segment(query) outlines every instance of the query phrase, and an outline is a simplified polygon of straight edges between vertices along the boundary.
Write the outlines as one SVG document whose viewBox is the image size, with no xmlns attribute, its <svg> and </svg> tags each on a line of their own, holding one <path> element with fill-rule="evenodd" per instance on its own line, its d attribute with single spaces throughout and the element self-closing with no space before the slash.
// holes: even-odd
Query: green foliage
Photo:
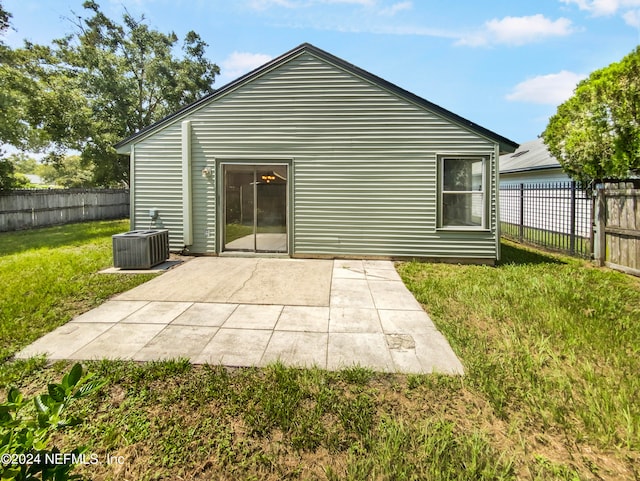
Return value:
<svg viewBox="0 0 640 481">
<path fill-rule="evenodd" d="M 73 179 L 80 178 L 86 179 L 81 183 L 65 183 L 58 180 L 61 176 L 57 168 L 53 165 L 40 163 L 39 161 L 23 152 L 18 152 L 7 156 L 7 160 L 13 163 L 17 177 L 28 183 L 27 188 L 50 187 L 55 184 L 66 187 L 86 187 L 91 186 L 91 176 L 86 174 L 86 170 L 81 172 L 79 166 L 76 172 L 75 165 L 72 169 L 67 168 L 69 178 Z M 27 175 L 34 175 L 39 176 L 44 183 L 35 184 L 31 184 Z"/>
<path fill-rule="evenodd" d="M 82 423 L 82 418 L 68 414 L 67 410 L 72 403 L 95 392 L 105 384 L 84 373 L 81 364 L 75 364 L 69 372 L 63 377 L 61 382 L 48 384 L 47 393 L 38 395 L 31 399 L 25 399 L 17 388 L 9 389 L 6 403 L 0 404 L 0 456 L 2 460 L 0 466 L 0 476 L 2 480 L 21 480 L 36 479 L 60 481 L 77 478 L 70 474 L 75 460 L 82 459 L 81 455 L 85 453 L 86 448 L 78 447 L 69 452 L 73 456 L 60 456 L 60 451 L 55 447 L 51 447 L 51 438 L 56 431 Z"/>
<path fill-rule="evenodd" d="M 37 172 L 46 183 L 56 185 L 67 188 L 86 188 L 94 185 L 94 170 L 93 165 L 83 162 L 82 158 L 77 155 L 62 157 L 57 163 L 38 166 Z"/>
<path fill-rule="evenodd" d="M 200 97 L 213 91 L 213 82 L 220 69 L 205 57 L 206 43 L 193 31 L 187 33 L 182 44 L 181 58 L 176 55 L 180 40 L 174 32 L 162 33 L 149 27 L 144 18 L 135 18 L 125 10 L 121 23 L 107 17 L 96 1 L 85 1 L 83 6 L 90 16 L 73 15 L 74 32 L 54 42 L 51 48 L 28 44 L 21 52 L 30 60 L 24 65 L 37 81 L 40 89 L 31 111 L 31 120 L 38 121 L 44 136 L 55 149 L 49 159 L 54 163 L 60 162 L 63 150 L 72 149 L 79 151 L 85 165 L 93 163 L 95 180 L 100 186 L 128 182 L 129 169 L 128 157 L 117 154 L 113 148 L 114 144 Z"/>
<path fill-rule="evenodd" d="M 24 174 L 37 174 L 37 171 L 40 165 L 35 158 L 31 157 L 24 153 L 20 152 L 21 153 L 15 153 L 8 156 L 7 157 L 14 165 L 17 172 Z"/>
<path fill-rule="evenodd" d="M 586 181 L 628 177 L 630 173 L 640 171 L 640 46 L 620 61 L 592 73 L 589 77 L 578 84 L 573 96 L 558 108 L 542 135 L 550 151 L 561 163 L 565 171 L 573 178 L 580 181 Z"/>
<path fill-rule="evenodd" d="M 0 191 L 7 191 L 26 187 L 29 183 L 27 178 L 17 173 L 13 162 L 9 159 L 0 158 Z"/>
<path fill-rule="evenodd" d="M 20 50 L 13 50 L 8 47 L 0 40 L 0 83 L 1 87 L 0 92 L 0 146 L 5 143 L 13 145 L 20 148 L 24 148 L 28 145 L 34 148 L 41 146 L 38 137 L 39 130 L 32 127 L 34 119 L 30 115 L 30 105 L 37 103 L 38 95 L 37 83 L 29 72 L 24 68 L 27 62 L 24 52 Z M 11 27 L 10 22 L 11 14 L 0 4 L 0 36 Z"/>
<path fill-rule="evenodd" d="M 9 20 L 11 18 L 11 14 L 4 9 L 1 3 L 0 4 L 0 34 L 2 34 L 8 29 L 10 25 Z"/>
<path fill-rule="evenodd" d="M 81 152 L 82 171 L 91 165 L 94 184 L 108 186 L 128 182 L 129 168 L 128 157 L 116 153 L 112 145 L 176 110 L 213 91 L 213 83 L 220 68 L 205 57 L 206 43 L 193 31 L 188 32 L 181 44 L 176 33 L 162 33 L 149 27 L 144 18 L 135 18 L 125 10 L 121 23 L 107 17 L 96 1 L 85 1 L 83 5 L 89 16 L 73 14 L 73 32 L 63 38 L 54 40 L 51 46 L 42 46 L 26 42 L 23 48 L 12 50 L 0 43 L 0 131 L 0 143 L 7 143 L 22 149 L 48 151 L 47 161 L 63 172 L 66 168 L 66 152 L 71 149 Z M 9 16 L 0 6 L 0 26 L 8 25 Z M 64 183 L 78 184 L 78 179 Z M 176 54 L 181 45 L 181 55 Z"/>
</svg>

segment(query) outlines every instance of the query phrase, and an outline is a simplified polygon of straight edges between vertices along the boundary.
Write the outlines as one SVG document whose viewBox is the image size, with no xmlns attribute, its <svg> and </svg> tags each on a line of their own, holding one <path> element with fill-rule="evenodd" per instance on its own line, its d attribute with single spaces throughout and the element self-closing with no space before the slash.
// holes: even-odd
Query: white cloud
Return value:
<svg viewBox="0 0 640 481">
<path fill-rule="evenodd" d="M 288 8 L 295 8 L 300 6 L 300 2 L 293 0 L 250 0 L 249 5 L 252 9 L 259 10 L 265 10 L 274 6 Z"/>
<path fill-rule="evenodd" d="M 568 18 L 550 19 L 541 14 L 531 16 L 494 18 L 475 30 L 447 29 L 429 26 L 407 20 L 405 15 L 399 15 L 414 9 L 414 1 L 410 0 L 244 0 L 250 8 L 276 16 L 280 25 L 284 24 L 298 28 L 309 28 L 332 31 L 417 36 L 426 36 L 452 39 L 456 44 L 475 47 L 503 44 L 517 46 L 543 40 L 550 37 L 566 36 L 576 31 Z"/>
<path fill-rule="evenodd" d="M 370 7 L 375 6 L 377 2 L 376 0 L 317 0 L 313 3 L 318 3 L 341 4 L 353 4 L 365 6 Z"/>
<path fill-rule="evenodd" d="M 588 11 L 597 16 L 610 15 L 615 14 L 619 7 L 620 0 L 560 0 L 564 3 L 570 4 L 574 3 L 582 10 Z"/>
<path fill-rule="evenodd" d="M 554 21 L 548 19 L 540 14 L 524 17 L 506 17 L 501 20 L 494 19 L 486 23 L 487 29 L 491 35 L 494 35 L 498 43 L 516 44 L 517 45 L 533 41 L 541 37 L 558 36 L 564 36 L 572 33 L 571 21 L 565 18 L 560 18 Z"/>
<path fill-rule="evenodd" d="M 251 8 L 258 10 L 265 10 L 272 7 L 282 7 L 292 9 L 310 7 L 317 5 L 328 4 L 337 4 L 358 5 L 368 7 L 373 7 L 377 5 L 377 0 L 250 0 L 249 4 Z"/>
<path fill-rule="evenodd" d="M 270 61 L 273 57 L 267 54 L 240 52 L 234 52 L 221 62 L 222 75 L 227 79 L 231 80 L 241 76 Z"/>
<path fill-rule="evenodd" d="M 404 2 L 399 2 L 392 5 L 388 7 L 381 9 L 379 13 L 383 15 L 393 16 L 399 12 L 413 9 L 413 3 L 410 1 L 402 1 Z"/>
<path fill-rule="evenodd" d="M 631 26 L 636 28 L 640 28 L 640 10 L 631 10 L 629 11 L 628 11 L 623 14 L 623 18 L 627 24 Z"/>
<path fill-rule="evenodd" d="M 516 85 L 511 92 L 506 96 L 506 100 L 540 104 L 558 105 L 570 98 L 578 82 L 585 78 L 585 75 L 563 70 L 558 73 L 537 76 L 526 80 Z"/>
<path fill-rule="evenodd" d="M 541 40 L 547 37 L 567 36 L 574 31 L 571 20 L 564 18 L 560 18 L 554 21 L 541 14 L 531 16 L 515 17 L 508 16 L 501 19 L 493 19 L 486 22 L 481 30 L 467 34 L 461 37 L 457 43 L 461 45 L 474 46 L 484 46 L 492 44 L 504 44 L 517 46 Z"/>
<path fill-rule="evenodd" d="M 393 16 L 399 12 L 409 10 L 413 8 L 413 2 L 408 0 L 398 1 L 387 6 L 388 2 L 379 0 L 249 0 L 249 5 L 252 9 L 263 11 L 275 7 L 279 7 L 289 9 L 298 9 L 319 7 L 331 5 L 339 5 L 364 7 L 375 13 L 382 15 Z"/>
<path fill-rule="evenodd" d="M 616 14 L 620 10 L 625 10 L 640 6 L 640 0 L 559 0 L 563 3 L 568 4 L 576 4 L 580 10 L 588 11 L 595 16 L 608 16 Z"/>
</svg>

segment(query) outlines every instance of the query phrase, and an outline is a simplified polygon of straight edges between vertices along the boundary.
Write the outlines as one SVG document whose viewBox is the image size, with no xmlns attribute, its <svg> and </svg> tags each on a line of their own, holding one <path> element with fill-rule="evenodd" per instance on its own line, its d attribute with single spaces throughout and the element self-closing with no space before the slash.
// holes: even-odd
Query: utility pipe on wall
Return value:
<svg viewBox="0 0 640 481">
<path fill-rule="evenodd" d="M 191 163 L 191 121 L 182 121 L 182 170 L 183 226 L 183 241 L 185 246 L 189 246 L 193 244 L 193 231 L 192 227 L 193 223 L 192 202 L 192 186 Z"/>
</svg>

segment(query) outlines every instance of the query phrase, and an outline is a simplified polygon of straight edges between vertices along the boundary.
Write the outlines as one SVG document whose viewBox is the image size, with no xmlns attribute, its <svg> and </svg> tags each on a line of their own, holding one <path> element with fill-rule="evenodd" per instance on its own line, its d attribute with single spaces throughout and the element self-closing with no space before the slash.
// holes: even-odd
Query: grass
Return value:
<svg viewBox="0 0 640 481">
<path fill-rule="evenodd" d="M 523 227 L 522 231 L 523 237 L 522 241 L 531 244 L 545 248 L 584 258 L 589 258 L 592 253 L 589 239 L 576 235 L 574 238 L 574 245 L 573 252 L 571 252 L 571 238 L 570 234 L 529 227 Z M 520 225 L 502 222 L 501 227 L 502 235 L 507 238 L 516 242 L 519 242 L 520 229 Z"/>
<path fill-rule="evenodd" d="M 504 243 L 502 263 L 496 267 L 414 263 L 399 264 L 398 271 L 464 362 L 466 376 L 380 374 L 358 367 L 335 372 L 312 369 L 292 369 L 276 363 L 265 368 L 230 369 L 218 366 L 192 366 L 185 360 L 145 363 L 105 361 L 87 363 L 90 370 L 109 382 L 99 395 L 76 405 L 88 422 L 59 436 L 56 442 L 63 451 L 87 442 L 91 453 L 123 457 L 124 463 L 80 467 L 80 472 L 93 479 L 169 479 L 470 480 L 638 480 L 640 473 L 640 282 L 624 274 L 592 267 L 581 261 L 548 254 Z M 21 363 L 5 361 L 1 368 L 12 373 L 9 380 L 31 393 L 45 389 L 47 382 L 61 377 L 69 363 L 49 365 L 33 360 Z M 19 333 L 6 345 L 19 347 L 36 333 Z M 85 309 L 105 298 L 101 293 L 82 297 Z M 47 254 L 53 258 L 71 247 L 63 241 Z M 18 315 L 28 319 L 35 315 L 28 301 Z M 100 245 L 107 231 L 81 245 Z M 56 286 L 45 284 L 37 289 L 59 293 Z M 79 309 L 72 301 L 65 316 Z M 28 255 L 29 249 L 8 256 Z"/>
<path fill-rule="evenodd" d="M 247 225 L 235 223 L 226 224 L 225 231 L 226 240 L 225 245 L 237 239 L 253 234 L 253 225 Z M 258 226 L 258 233 L 286 233 L 286 226 Z"/>
<path fill-rule="evenodd" d="M 139 275 L 101 275 L 97 271 L 112 265 L 111 250 L 111 235 L 128 230 L 128 221 L 105 221 L 69 225 L 26 231 L 0 233 L 0 327 L 0 359 L 6 359 L 18 350 L 44 334 L 65 323 L 76 315 L 100 304 L 113 295 L 128 289 L 148 280 L 151 276 Z"/>
<path fill-rule="evenodd" d="M 253 234 L 253 225 L 246 225 L 233 223 L 231 224 L 227 224 L 225 228 L 225 245 L 237 239 Z"/>
<path fill-rule="evenodd" d="M 537 422 L 544 430 L 560 428 L 602 447 L 617 446 L 640 451 L 640 405 L 636 402 L 640 393 L 640 291 L 638 281 L 618 273 L 585 267 L 580 261 L 560 261 L 537 253 L 524 259 L 519 248 L 506 244 L 503 263 L 498 269 L 459 267 L 445 270 L 433 265 L 407 264 L 401 270 L 405 280 L 418 299 L 436 319 L 438 325 L 464 360 L 470 384 L 484 395 L 499 416 L 507 418 L 517 413 L 523 423 Z"/>
<path fill-rule="evenodd" d="M 90 441 L 90 450 L 103 458 L 110 452 L 124 456 L 126 464 L 119 476 L 111 466 L 89 466 L 83 471 L 97 479 L 252 479 L 270 480 L 295 479 L 361 480 L 366 479 L 483 479 L 488 480 L 513 479 L 513 465 L 491 444 L 489 436 L 477 429 L 466 429 L 425 406 L 423 397 L 431 388 L 424 383 L 409 389 L 401 377 L 378 375 L 361 368 L 332 372 L 315 369 L 292 369 L 276 363 L 263 369 L 229 369 L 218 366 L 193 367 L 181 360 L 168 363 L 141 364 L 110 362 L 93 363 L 88 367 L 109 382 L 109 387 L 102 397 L 85 404 L 83 408 L 91 421 L 63 441 L 71 444 Z M 454 394 L 456 389 L 443 378 L 437 392 Z"/>
</svg>

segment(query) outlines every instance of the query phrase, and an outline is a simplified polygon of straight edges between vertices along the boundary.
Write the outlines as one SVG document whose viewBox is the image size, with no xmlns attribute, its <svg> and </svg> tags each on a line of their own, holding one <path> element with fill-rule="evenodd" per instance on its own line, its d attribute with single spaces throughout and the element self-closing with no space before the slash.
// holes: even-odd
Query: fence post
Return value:
<svg viewBox="0 0 640 481">
<path fill-rule="evenodd" d="M 589 252 L 588 252 L 590 260 L 595 260 L 595 244 L 596 240 L 595 236 L 596 220 L 596 206 L 598 201 L 597 194 L 597 190 L 593 189 L 594 184 L 592 184 L 592 188 L 589 190 L 590 200 L 590 207 L 589 230 Z"/>
<path fill-rule="evenodd" d="M 524 183 L 520 183 L 520 189 L 519 187 L 520 192 L 519 199 L 519 242 L 522 243 L 524 236 Z"/>
<path fill-rule="evenodd" d="M 594 261 L 599 266 L 604 266 L 606 259 L 606 235 L 605 231 L 606 221 L 606 201 L 604 188 L 601 184 L 596 187 L 595 215 L 595 227 L 596 233 L 595 238 Z"/>
<path fill-rule="evenodd" d="M 572 255 L 575 254 L 576 230 L 576 181 L 572 181 L 571 184 L 570 210 L 570 252 Z"/>
</svg>

